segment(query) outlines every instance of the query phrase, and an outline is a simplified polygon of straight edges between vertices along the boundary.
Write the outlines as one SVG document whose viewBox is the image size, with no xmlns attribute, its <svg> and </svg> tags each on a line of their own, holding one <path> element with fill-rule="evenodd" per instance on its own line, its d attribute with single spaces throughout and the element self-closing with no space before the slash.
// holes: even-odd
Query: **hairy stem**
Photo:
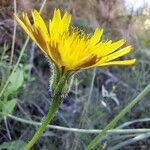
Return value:
<svg viewBox="0 0 150 150">
<path fill-rule="evenodd" d="M 44 120 L 42 124 L 38 129 L 32 138 L 27 145 L 26 144 L 25 150 L 30 150 L 32 147 L 42 135 L 45 130 L 47 126 L 53 118 L 55 115 L 55 114 L 57 111 L 61 102 L 61 95 L 55 95 L 53 99 L 52 104 L 49 110 L 47 115 Z"/>
</svg>

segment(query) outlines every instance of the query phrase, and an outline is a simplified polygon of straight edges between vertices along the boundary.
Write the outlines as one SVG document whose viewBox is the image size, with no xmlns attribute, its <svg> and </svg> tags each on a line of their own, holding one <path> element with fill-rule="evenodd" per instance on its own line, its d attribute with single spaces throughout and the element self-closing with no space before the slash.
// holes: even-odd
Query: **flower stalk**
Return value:
<svg viewBox="0 0 150 150">
<path fill-rule="evenodd" d="M 55 77 L 56 75 L 57 78 L 54 78 L 50 81 L 52 81 L 51 87 L 53 90 L 53 94 L 52 92 L 53 96 L 52 103 L 50 107 L 47 115 L 44 120 L 42 124 L 38 129 L 32 138 L 27 145 L 26 144 L 25 150 L 30 150 L 32 147 L 42 135 L 45 130 L 47 127 L 47 126 L 51 121 L 54 117 L 62 101 L 63 96 L 66 92 L 64 91 L 66 91 L 68 75 L 70 74 L 64 73 L 63 70 L 61 75 L 60 72 L 59 72 L 55 70 L 57 72 L 54 72 L 52 77 Z M 59 77 L 59 81 L 58 81 L 58 77 Z"/>
<path fill-rule="evenodd" d="M 61 102 L 61 97 L 60 95 L 56 95 L 53 100 L 52 103 L 52 104 L 49 110 L 47 115 L 44 120 L 42 124 L 38 129 L 32 138 L 27 145 L 26 144 L 25 150 L 30 150 L 32 147 L 42 135 L 45 130 L 47 126 L 53 118 L 58 109 Z"/>
</svg>

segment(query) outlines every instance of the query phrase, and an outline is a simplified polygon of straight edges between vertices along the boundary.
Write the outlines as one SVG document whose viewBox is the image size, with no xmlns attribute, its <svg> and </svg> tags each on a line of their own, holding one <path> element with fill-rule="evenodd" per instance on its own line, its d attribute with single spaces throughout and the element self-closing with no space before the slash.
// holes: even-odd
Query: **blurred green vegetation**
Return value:
<svg viewBox="0 0 150 150">
<path fill-rule="evenodd" d="M 113 39 L 113 41 L 123 38 L 127 41 L 127 44 L 131 44 L 134 48 L 133 53 L 127 58 L 136 57 L 137 63 L 131 67 L 109 67 L 93 69 L 87 71 L 81 72 L 74 76 L 69 94 L 65 98 L 55 118 L 53 119 L 52 124 L 61 126 L 90 129 L 101 129 L 105 127 L 120 110 L 121 110 L 150 82 L 150 8 L 144 8 L 136 12 L 129 13 L 125 7 L 124 1 L 114 0 L 79 0 L 73 1 L 61 0 L 47 0 L 43 10 L 42 15 L 47 22 L 52 15 L 54 8 L 59 8 L 64 11 L 69 11 L 72 15 L 72 25 L 79 27 L 89 33 L 93 32 L 95 28 L 99 26 L 105 29 L 103 39 Z M 13 21 L 13 14 L 16 10 L 19 15 L 22 10 L 26 11 L 30 14 L 31 10 L 35 8 L 40 9 L 43 2 L 42 0 L 30 0 L 25 1 L 21 0 L 17 1 L 13 0 L 4 1 L 0 1 L 0 66 L 0 91 L 3 89 L 9 77 L 9 82 L 0 98 L 0 111 L 17 117 L 31 121 L 36 121 L 41 122 L 48 110 L 51 100 L 51 95 L 49 89 L 49 80 L 51 69 L 49 63 L 34 44 L 30 40 L 28 43 L 16 70 L 11 74 L 12 71 L 20 55 L 21 50 L 24 45 L 26 39 L 26 35 L 18 25 L 15 31 L 16 24 Z M 87 144 L 91 141 L 95 134 L 79 133 L 62 131 L 48 128 L 42 137 L 33 149 L 50 150 L 84 150 Z M 9 117 L 0 114 L 0 149 L 17 150 L 21 150 L 26 141 L 32 136 L 36 129 L 36 126 L 23 123 Z M 134 120 L 148 118 L 150 115 L 150 110 L 149 95 L 121 120 L 117 126 Z M 136 136 L 138 134 L 112 135 L 103 142 L 103 149 L 109 150 L 118 144 Z M 150 146 L 150 140 L 148 138 L 137 142 L 125 145 L 121 150 L 138 149 L 148 150 Z M 142 129 L 150 128 L 150 121 L 138 121 L 126 127 L 130 129 L 144 128 Z M 12 56 L 12 63 L 9 62 Z M 15 4 L 17 7 L 15 11 Z"/>
</svg>

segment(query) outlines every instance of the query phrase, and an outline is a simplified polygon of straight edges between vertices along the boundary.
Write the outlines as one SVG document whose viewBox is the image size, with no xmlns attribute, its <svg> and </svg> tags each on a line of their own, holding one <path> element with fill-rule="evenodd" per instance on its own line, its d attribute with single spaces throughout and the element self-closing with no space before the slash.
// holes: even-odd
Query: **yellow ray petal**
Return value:
<svg viewBox="0 0 150 150">
<path fill-rule="evenodd" d="M 99 63 L 102 63 L 110 61 L 125 55 L 129 53 L 132 49 L 132 46 L 129 46 L 124 48 L 120 50 L 118 50 L 118 51 L 106 56 L 102 57 Z"/>
<path fill-rule="evenodd" d="M 123 40 L 116 41 L 118 42 L 110 43 L 110 45 L 108 45 L 106 49 L 104 49 L 100 52 L 99 52 L 101 57 L 102 55 L 103 57 L 112 53 L 122 46 L 125 42 L 125 40 L 121 39 Z"/>
<path fill-rule="evenodd" d="M 93 53 L 95 54 L 99 57 L 103 57 L 108 55 L 114 52 L 119 48 L 126 42 L 122 39 L 123 40 L 120 40 L 116 42 L 115 41 L 113 44 L 111 40 L 106 42 L 101 42 L 94 47 L 93 50 L 94 48 Z"/>
<path fill-rule="evenodd" d="M 15 19 L 19 24 L 25 31 L 30 37 L 30 39 L 31 37 L 34 42 L 36 41 L 32 33 L 29 29 L 30 28 L 26 28 L 28 27 L 17 17 L 18 16 L 14 14 Z"/>
<path fill-rule="evenodd" d="M 133 65 L 136 61 L 136 59 L 133 59 L 129 60 L 115 61 L 109 62 L 100 64 L 97 66 L 103 66 L 116 65 Z"/>
<path fill-rule="evenodd" d="M 97 28 L 96 29 L 93 35 L 90 40 L 90 44 L 94 45 L 98 43 L 99 42 L 101 37 L 103 33 L 103 29 Z"/>
<path fill-rule="evenodd" d="M 34 26 L 37 28 L 39 28 L 42 33 L 44 37 L 44 39 L 48 41 L 49 39 L 49 35 L 46 25 L 44 21 L 37 10 L 34 10 L 32 13 L 33 18 L 34 22 Z"/>
<path fill-rule="evenodd" d="M 54 11 L 54 15 L 52 21 L 55 21 L 59 23 L 61 20 L 61 14 L 59 9 L 55 9 Z"/>
<path fill-rule="evenodd" d="M 29 30 L 31 26 L 32 26 L 27 14 L 28 13 L 23 12 L 22 15 L 23 20 L 25 25 L 26 25 Z"/>
<path fill-rule="evenodd" d="M 68 31 L 71 20 L 71 15 L 70 14 L 66 12 L 63 17 L 62 20 L 62 25 L 63 27 L 62 32 L 67 32 Z"/>
<path fill-rule="evenodd" d="M 57 11 L 55 8 L 54 13 L 52 20 L 50 20 L 49 25 L 49 31 L 52 37 L 54 33 L 57 37 L 57 34 L 60 32 L 61 28 L 60 30 L 61 22 L 61 16 L 59 8 Z"/>
<path fill-rule="evenodd" d="M 48 54 L 53 61 L 60 67 L 61 66 L 63 66 L 63 64 L 60 52 L 59 51 L 59 47 L 58 43 L 54 43 L 53 41 L 49 41 L 51 42 L 47 43 L 48 50 Z"/>
<path fill-rule="evenodd" d="M 43 49 L 40 44 L 36 39 L 33 34 L 34 29 L 31 24 L 31 28 L 30 26 L 26 26 L 17 16 L 17 15 L 14 14 L 15 19 L 26 32 L 31 39 L 35 42 L 45 55 L 47 55 L 45 51 Z M 25 15 L 24 18 L 25 20 Z"/>
<path fill-rule="evenodd" d="M 97 57 L 93 55 L 92 57 L 92 55 L 87 57 L 86 57 L 81 60 L 80 61 L 77 66 L 74 67 L 77 68 L 77 69 L 89 67 L 96 63 Z"/>
</svg>

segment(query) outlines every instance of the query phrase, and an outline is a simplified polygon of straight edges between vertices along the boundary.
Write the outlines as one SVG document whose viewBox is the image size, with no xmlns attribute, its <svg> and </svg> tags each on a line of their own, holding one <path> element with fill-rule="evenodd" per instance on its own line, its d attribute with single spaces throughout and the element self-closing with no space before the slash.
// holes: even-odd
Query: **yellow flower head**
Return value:
<svg viewBox="0 0 150 150">
<path fill-rule="evenodd" d="M 33 19 L 33 23 L 32 25 L 26 13 L 22 12 L 22 20 L 15 15 L 15 18 L 17 21 L 26 32 L 29 36 L 38 46 L 44 54 L 47 57 L 59 68 L 63 68 L 67 71 L 74 71 L 78 70 L 91 68 L 99 66 L 118 65 L 131 65 L 135 63 L 135 59 L 119 61 L 114 60 L 127 54 L 131 51 L 132 47 L 130 46 L 124 47 L 126 48 L 119 49 L 125 42 L 123 39 L 116 42 L 108 41 L 101 41 L 100 39 L 103 33 L 103 29 L 97 28 L 93 34 L 94 35 L 87 35 L 82 31 L 76 28 L 69 29 L 71 19 L 71 15 L 66 12 L 62 17 L 59 9 L 55 9 L 54 14 L 52 19 L 50 19 L 48 28 L 40 15 L 38 11 L 34 10 L 32 13 Z"/>
</svg>

